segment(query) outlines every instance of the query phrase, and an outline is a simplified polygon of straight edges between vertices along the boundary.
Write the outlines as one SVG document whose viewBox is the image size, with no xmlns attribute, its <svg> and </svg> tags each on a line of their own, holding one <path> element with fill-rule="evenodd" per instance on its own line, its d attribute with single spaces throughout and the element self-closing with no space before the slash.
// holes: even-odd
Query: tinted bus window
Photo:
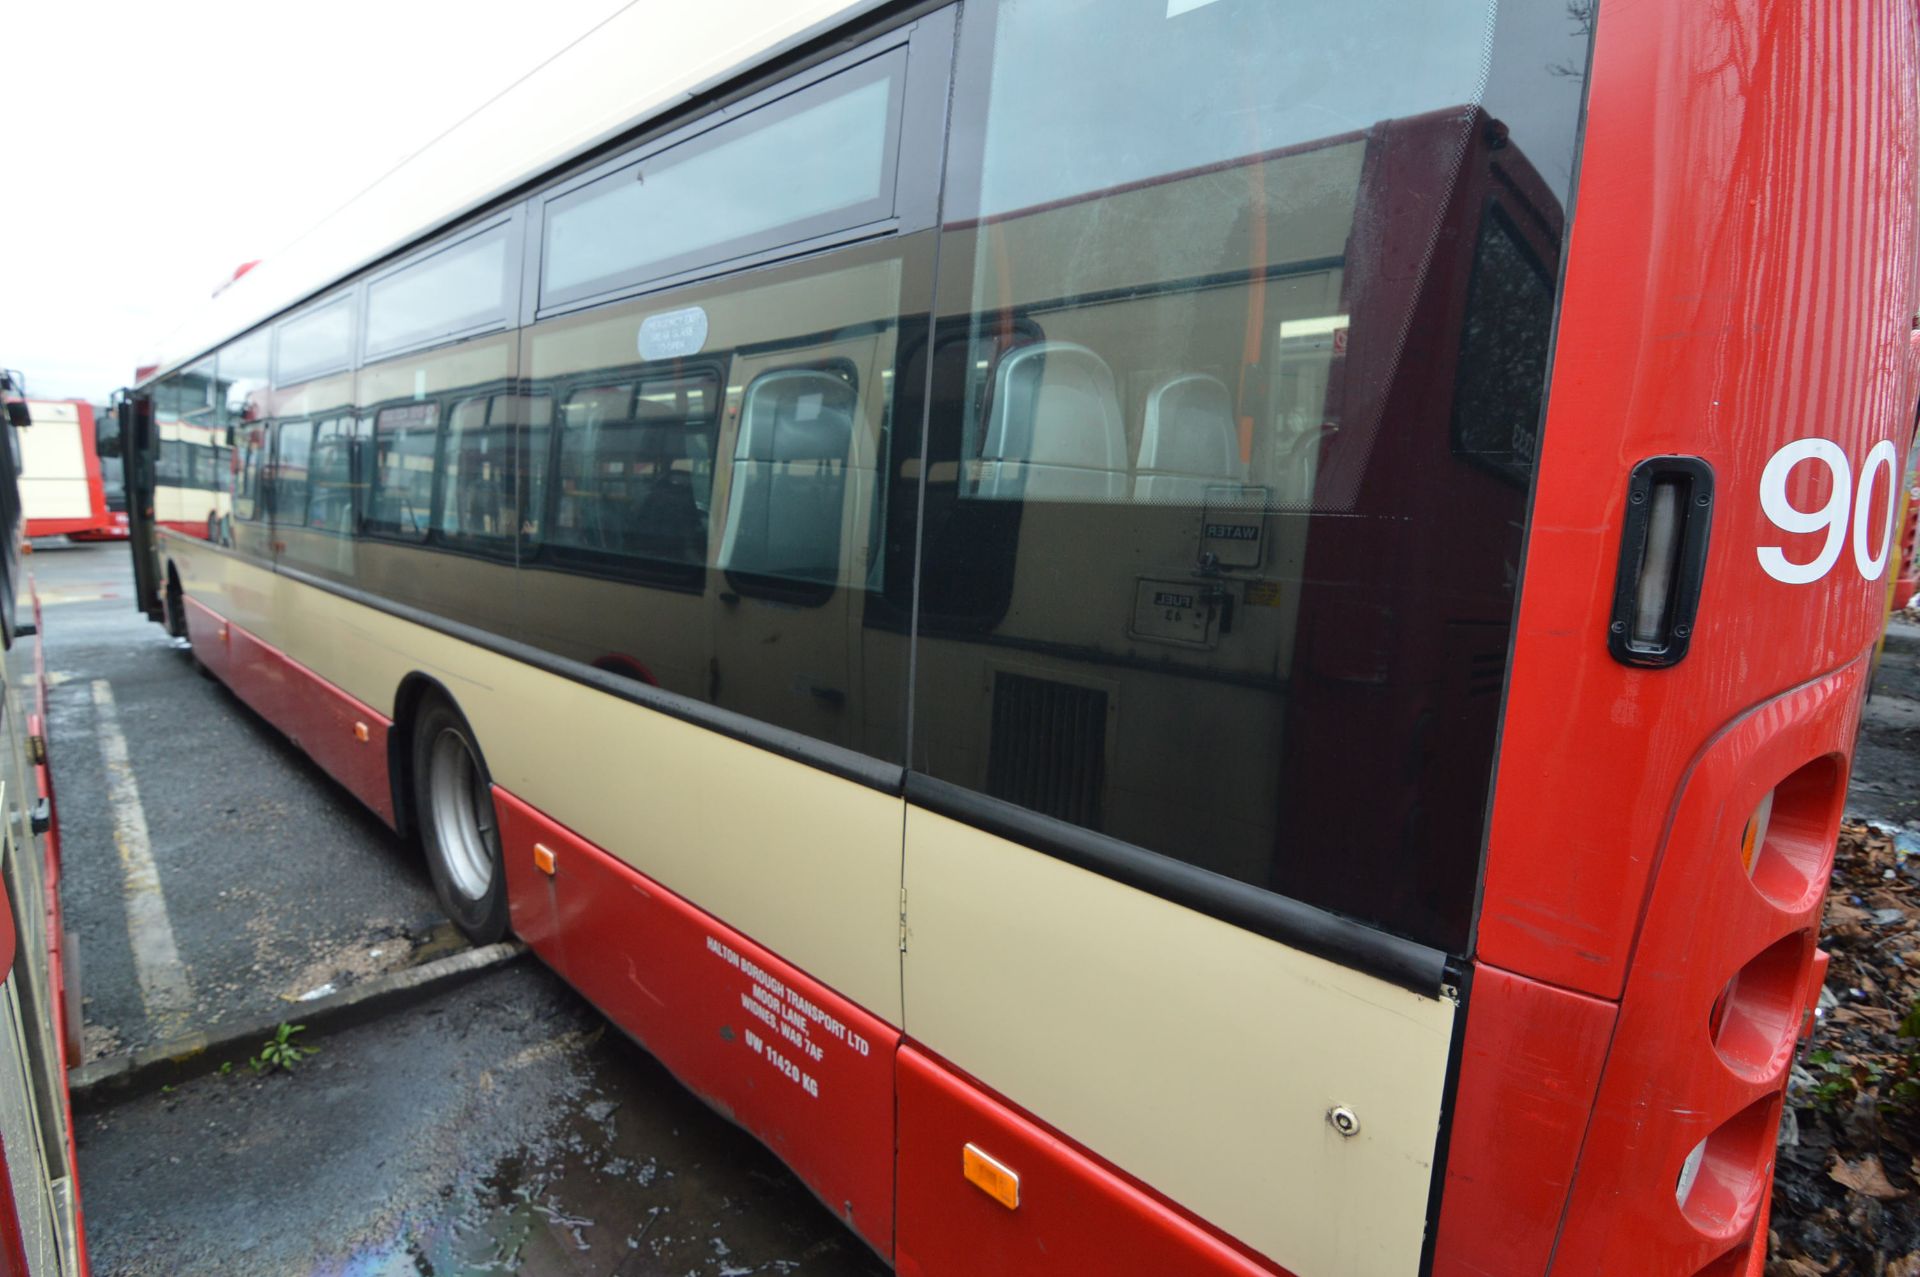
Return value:
<svg viewBox="0 0 1920 1277">
<path fill-rule="evenodd" d="M 761 374 L 746 388 L 733 457 L 725 531 L 718 561 L 740 591 L 803 602 L 828 598 L 841 576 L 842 527 L 851 448 L 857 417 L 857 391 L 849 369 L 784 368 Z"/>
<path fill-rule="evenodd" d="M 1460 347 L 1454 413 L 1455 449 L 1524 483 L 1532 474 L 1552 319 L 1554 280 L 1507 216 L 1495 209 L 1481 223 Z"/>
<path fill-rule="evenodd" d="M 160 422 L 188 422 L 198 424 L 211 424 L 215 417 L 218 404 L 215 365 L 213 359 L 206 359 L 159 382 L 151 391 L 156 420 Z"/>
<path fill-rule="evenodd" d="M 186 444 L 178 439 L 163 439 L 159 444 L 155 467 L 155 480 L 159 485 L 176 487 L 185 485 L 187 468 L 186 459 Z"/>
<path fill-rule="evenodd" d="M 893 154 L 906 56 L 902 50 L 870 61 L 634 163 L 547 204 L 541 302 L 547 304 L 630 285 L 892 215 Z"/>
<path fill-rule="evenodd" d="M 352 468 L 353 438 L 351 418 L 335 417 L 320 422 L 315 428 L 310 461 L 311 482 L 305 522 L 307 526 L 339 533 L 351 533 L 353 526 L 353 484 Z"/>
<path fill-rule="evenodd" d="M 515 637 L 534 646 L 651 683 L 668 692 L 880 758 L 901 757 L 907 651 L 903 635 L 868 624 L 869 590 L 879 577 L 884 502 L 878 476 L 903 340 L 923 332 L 931 293 L 931 230 L 872 241 L 539 322 L 522 339 L 523 377 L 552 398 L 550 427 L 538 396 L 532 401 L 527 476 L 539 492 L 522 525 Z M 635 363 L 635 335 L 662 317 L 680 324 L 692 315 L 705 321 L 704 342 L 682 358 Z"/>
<path fill-rule="evenodd" d="M 260 455 L 264 442 L 263 424 L 269 413 L 272 331 L 263 327 L 228 344 L 217 353 L 216 364 L 222 423 L 231 430 L 232 445 L 220 445 L 220 490 L 228 493 L 229 516 L 219 520 L 220 539 L 232 544 L 232 522 L 254 522 L 264 513 L 258 498 Z"/>
<path fill-rule="evenodd" d="M 343 295 L 280 325 L 275 331 L 274 382 L 284 386 L 347 367 L 351 360 L 352 337 L 352 297 Z"/>
<path fill-rule="evenodd" d="M 938 778 L 1451 949 L 1465 946 L 1504 671 L 1580 91 L 1578 23 L 1529 19 L 1508 32 L 1485 0 L 1406 7 L 1344 0 L 1068 3 L 1007 0 L 969 6 L 963 21 L 941 272 L 927 455 L 910 457 L 924 481 L 914 760 Z"/>
<path fill-rule="evenodd" d="M 372 440 L 373 468 L 369 506 L 362 526 L 369 532 L 419 541 L 428 533 L 434 486 L 437 445 L 438 402 L 430 401 L 380 409 L 375 416 Z"/>
<path fill-rule="evenodd" d="M 234 498 L 234 519 L 251 523 L 264 518 L 267 512 L 266 489 L 270 466 L 267 459 L 269 432 L 264 422 L 250 422 L 236 427 L 236 446 L 239 452 L 238 486 Z"/>
<path fill-rule="evenodd" d="M 628 569 L 672 580 L 695 581 L 704 574 L 708 520 L 703 499 L 712 482 L 714 435 L 718 426 L 719 388 L 716 374 L 703 370 L 694 375 L 579 389 L 562 400 L 555 484 L 546 541 L 562 553 L 581 552 L 623 562 Z"/>
<path fill-rule="evenodd" d="M 494 420 L 510 423 L 515 429 L 515 440 L 519 455 L 515 473 L 515 506 L 519 535 L 529 548 L 537 548 L 545 527 L 545 494 L 552 439 L 553 403 L 551 394 L 545 392 L 528 395 L 497 395 L 490 411 Z"/>
<path fill-rule="evenodd" d="M 263 418 L 267 413 L 272 335 L 270 330 L 263 328 L 230 343 L 218 352 L 216 365 L 225 423 L 234 425 Z"/>
<path fill-rule="evenodd" d="M 374 281 L 368 289 L 366 328 L 367 354 L 371 357 L 504 320 L 507 306 L 509 227 L 499 226 L 449 247 L 398 272 Z"/>
<path fill-rule="evenodd" d="M 518 475 L 521 454 L 509 396 L 486 394 L 456 402 L 449 416 L 443 463 L 442 501 L 435 528 L 449 541 L 510 545 L 515 532 L 520 486 Z"/>
<path fill-rule="evenodd" d="M 309 473 L 314 424 L 306 421 L 282 422 L 276 426 L 277 445 L 270 496 L 270 503 L 276 522 L 296 527 L 304 525 L 306 520 Z"/>
</svg>

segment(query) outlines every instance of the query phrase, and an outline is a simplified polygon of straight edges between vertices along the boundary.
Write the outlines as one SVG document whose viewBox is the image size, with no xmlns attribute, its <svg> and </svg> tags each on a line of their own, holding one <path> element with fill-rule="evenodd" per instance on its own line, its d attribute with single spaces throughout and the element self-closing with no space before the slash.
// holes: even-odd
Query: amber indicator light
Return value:
<svg viewBox="0 0 1920 1277">
<path fill-rule="evenodd" d="M 1017 1209 L 1019 1202 L 1019 1178 L 1017 1174 L 969 1142 L 963 1149 L 963 1172 L 966 1179 L 1009 1210 Z"/>
<path fill-rule="evenodd" d="M 365 743 L 370 740 L 370 729 L 366 723 L 357 721 L 354 725 L 354 737 L 358 742 Z"/>
<path fill-rule="evenodd" d="M 555 873 L 556 863 L 555 853 L 544 844 L 535 843 L 533 851 L 533 857 L 536 867 L 542 872 L 550 876 Z"/>
</svg>

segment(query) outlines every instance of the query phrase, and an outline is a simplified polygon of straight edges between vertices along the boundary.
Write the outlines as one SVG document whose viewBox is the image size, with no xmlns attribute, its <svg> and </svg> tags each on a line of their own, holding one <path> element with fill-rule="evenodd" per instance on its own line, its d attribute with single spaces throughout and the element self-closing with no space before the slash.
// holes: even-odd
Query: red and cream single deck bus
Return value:
<svg viewBox="0 0 1920 1277">
<path fill-rule="evenodd" d="M 33 429 L 19 433 L 21 470 L 19 481 L 28 537 L 64 536 L 77 541 L 126 539 L 128 524 L 124 498 L 117 475 L 118 460 L 98 455 L 95 410 L 84 400 L 30 400 Z"/>
<path fill-rule="evenodd" d="M 24 520 L 18 483 L 24 436 L 44 428 L 45 404 L 14 395 L 17 374 L 0 372 L 0 395 L 8 404 L 7 422 L 0 423 L 0 868 L 0 1277 L 83 1277 L 87 1273 L 66 1073 L 79 1034 L 65 980 L 70 958 L 59 902 L 59 846 L 46 748 L 46 679 L 40 649 L 19 642 L 37 629 L 38 608 L 19 559 Z M 31 611 L 15 611 L 20 594 Z"/>
<path fill-rule="evenodd" d="M 769 1144 L 851 1229 L 904 1274 L 1752 1274 L 1763 1264 L 1776 1121 L 1814 975 L 1816 928 L 1892 546 L 1895 487 L 1914 409 L 1916 11 L 1906 2 L 1211 1 L 725 4 L 625 10 L 216 300 L 126 403 L 137 482 L 186 408 L 224 431 L 229 506 L 206 541 L 161 528 L 139 565 L 146 608 L 190 635 L 193 654 L 396 829 L 418 831 L 446 909 L 478 941 L 513 932 L 698 1093 Z"/>
</svg>

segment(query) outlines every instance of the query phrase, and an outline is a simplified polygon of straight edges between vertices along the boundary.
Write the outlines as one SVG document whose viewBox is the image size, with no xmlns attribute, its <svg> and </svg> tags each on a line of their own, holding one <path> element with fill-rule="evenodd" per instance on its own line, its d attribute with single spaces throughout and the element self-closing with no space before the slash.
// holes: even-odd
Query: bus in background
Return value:
<svg viewBox="0 0 1920 1277">
<path fill-rule="evenodd" d="M 0 1273 L 10 1277 L 82 1277 L 87 1271 L 66 1075 L 69 1062 L 78 1051 L 79 1025 L 71 1019 L 78 1003 L 64 983 L 73 961 L 71 943 L 62 925 L 59 897 L 60 847 L 46 742 L 46 677 L 39 644 L 22 641 L 37 632 L 39 616 L 30 581 L 23 578 L 20 550 L 25 527 L 18 485 L 22 436 L 42 428 L 34 407 L 12 391 L 19 375 L 0 372 L 0 390 L 8 409 L 0 455 L 0 594 L 6 602 L 0 621 L 0 776 L 4 807 L 0 812 Z M 15 591 L 23 591 L 32 604 L 26 617 L 14 611 Z"/>
<path fill-rule="evenodd" d="M 1764 1265 L 1774 1136 L 1798 1028 L 1818 992 L 1817 927 L 1889 566 L 1900 457 L 1912 439 L 1918 14 L 1897 0 L 1811 6 L 1308 0 L 727 4 L 718 15 L 620 14 L 212 303 L 123 403 L 136 497 L 156 490 L 168 422 L 228 430 L 228 514 L 210 539 L 134 519 L 141 606 L 190 638 L 192 654 L 395 829 L 417 832 L 446 911 L 476 941 L 517 935 L 695 1090 L 768 1143 L 848 1226 L 904 1274 L 1215 1273 L 1746 1277 Z"/>
<path fill-rule="evenodd" d="M 118 540 L 128 538 L 126 506 L 117 458 L 102 457 L 97 446 L 95 407 L 84 400 L 32 400 L 29 404 L 35 428 L 20 435 L 21 461 L 20 490 L 26 513 L 26 536 L 33 537 L 65 536 L 76 541 Z"/>
</svg>

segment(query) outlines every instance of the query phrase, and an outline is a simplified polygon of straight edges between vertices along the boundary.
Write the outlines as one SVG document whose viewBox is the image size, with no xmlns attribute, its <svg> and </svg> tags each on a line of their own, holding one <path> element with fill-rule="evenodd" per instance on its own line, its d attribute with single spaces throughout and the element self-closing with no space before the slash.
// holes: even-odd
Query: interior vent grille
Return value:
<svg viewBox="0 0 1920 1277">
<path fill-rule="evenodd" d="M 1100 829 L 1108 697 L 1105 691 L 999 671 L 995 675 L 987 786 L 988 794 L 1088 828 Z"/>
</svg>

